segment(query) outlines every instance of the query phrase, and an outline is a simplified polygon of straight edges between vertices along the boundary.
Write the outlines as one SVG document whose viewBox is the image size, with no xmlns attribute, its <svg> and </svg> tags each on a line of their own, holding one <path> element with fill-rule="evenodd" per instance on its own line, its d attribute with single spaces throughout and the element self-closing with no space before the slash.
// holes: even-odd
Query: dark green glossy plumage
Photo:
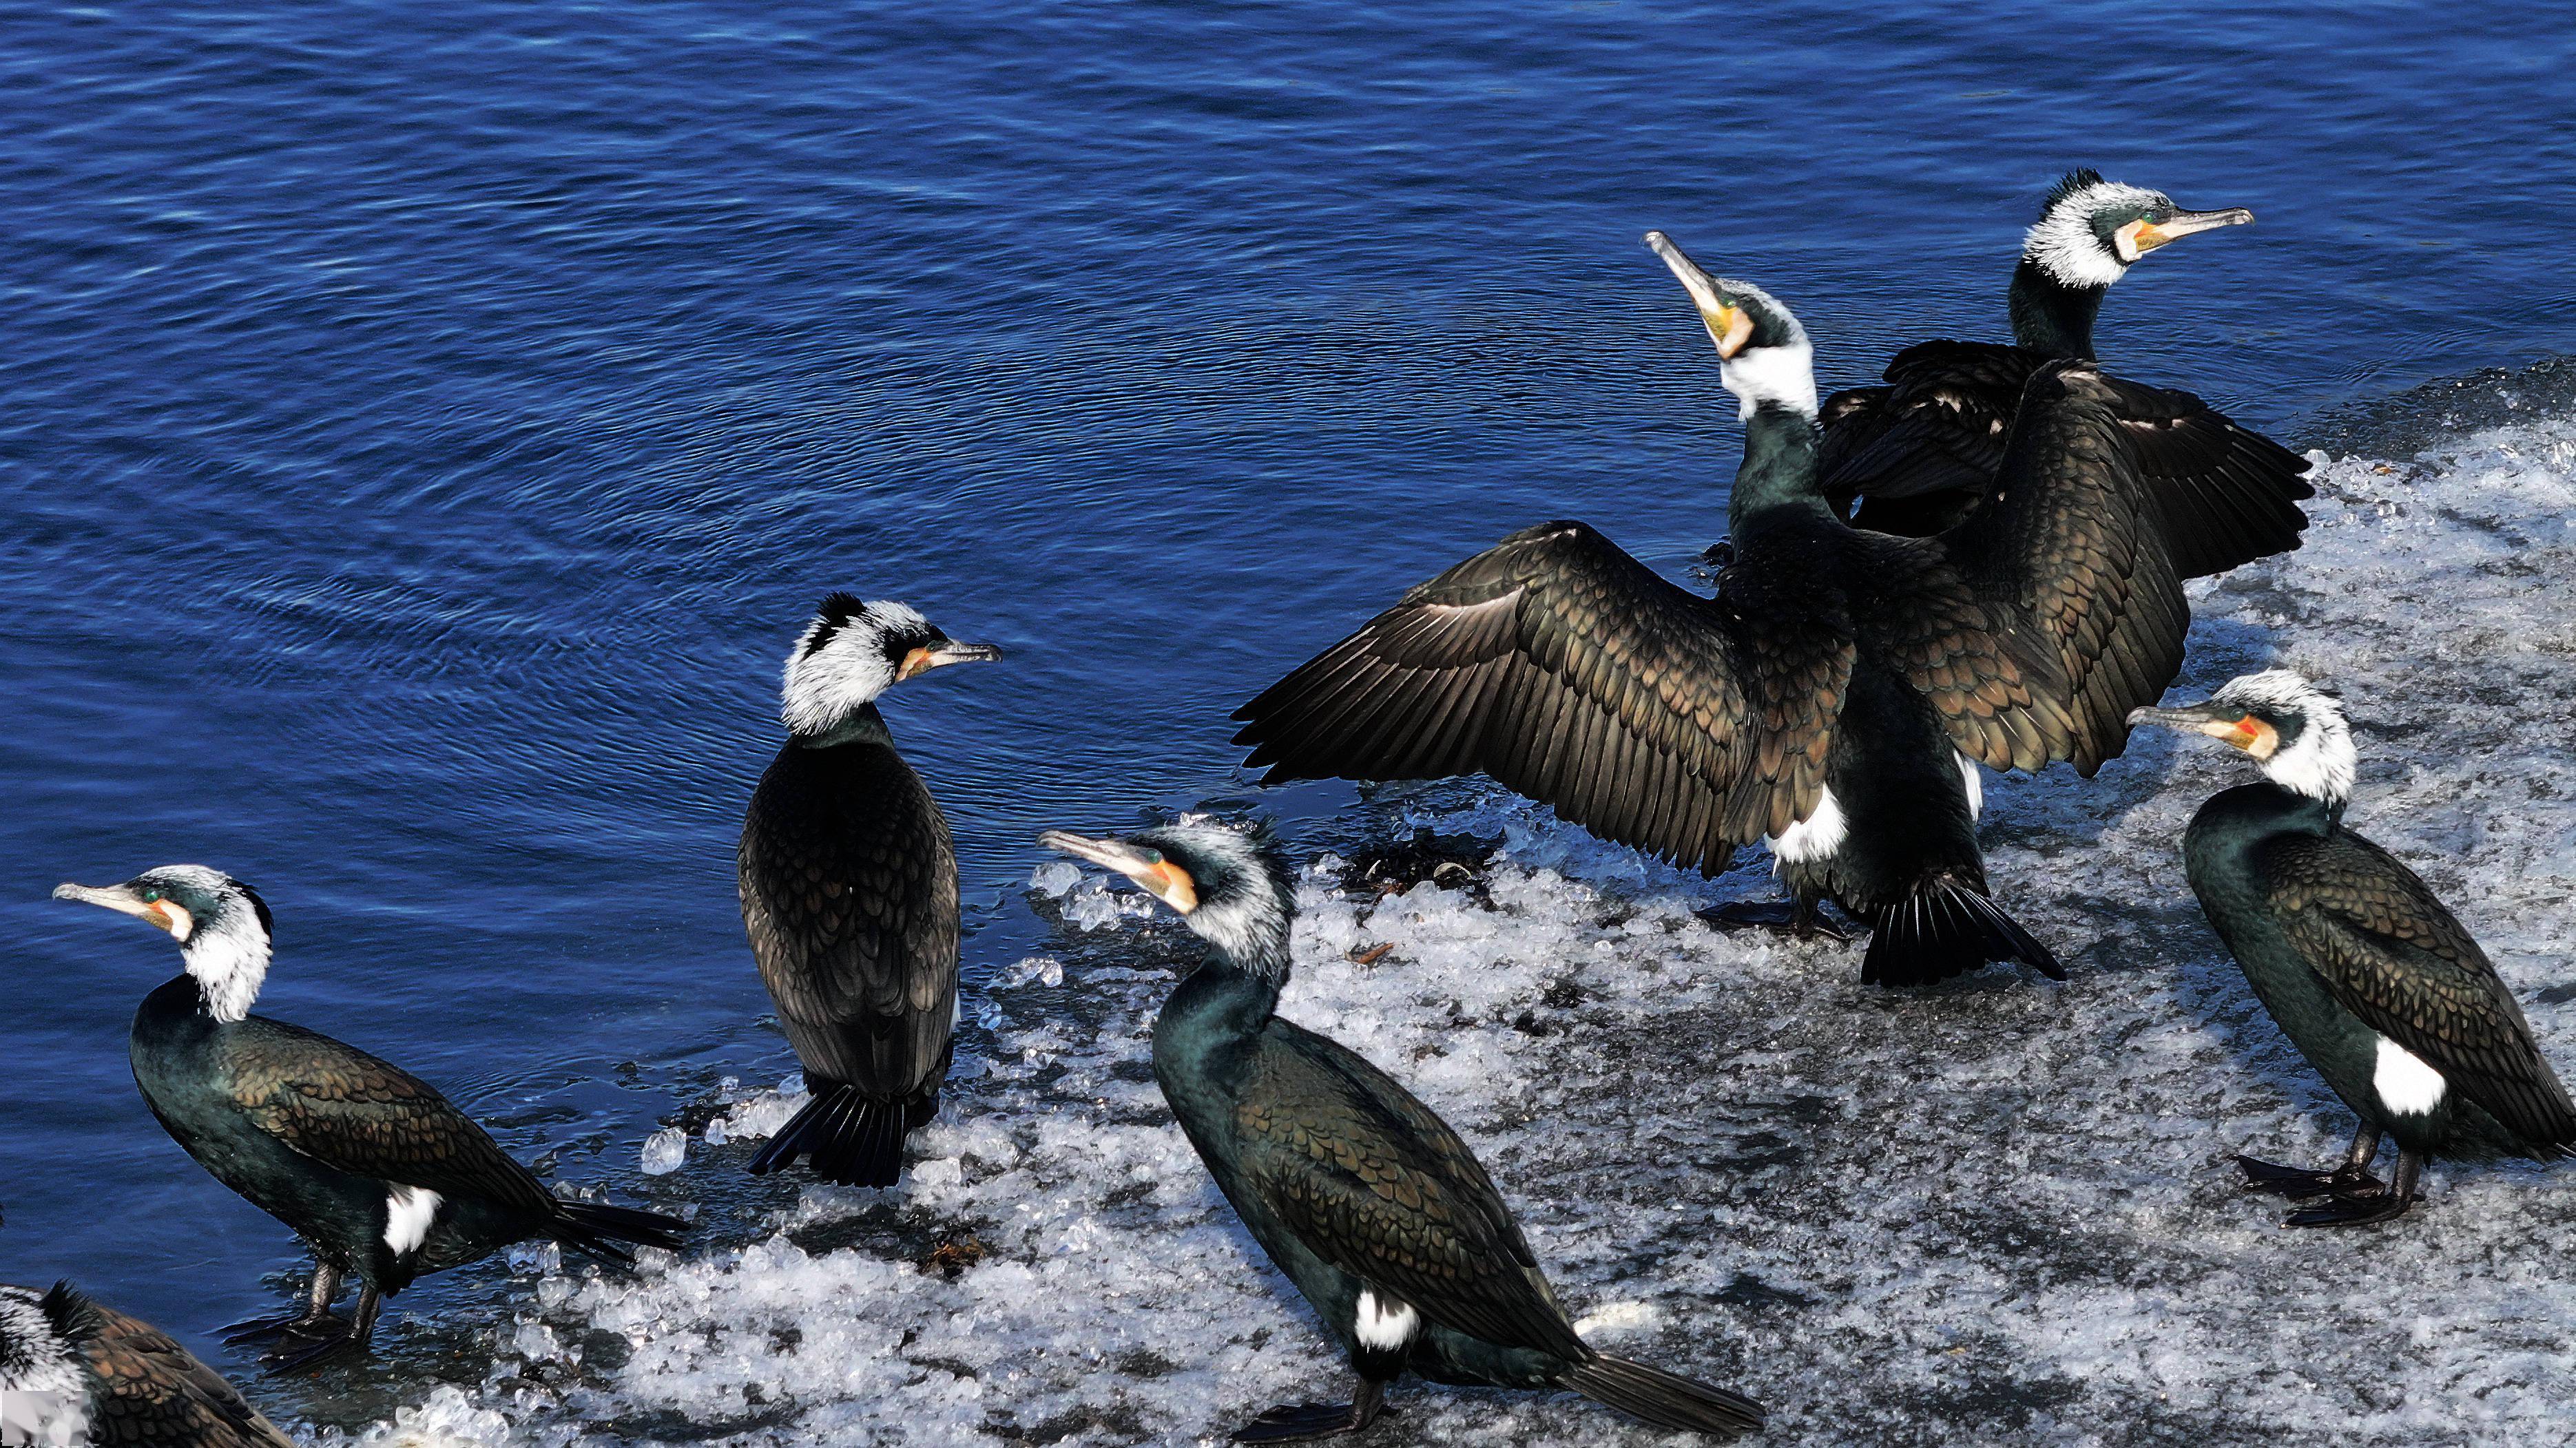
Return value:
<svg viewBox="0 0 2576 1448">
<path fill-rule="evenodd" d="M 2266 782 L 2223 791 L 2198 811 L 2184 839 L 2187 874 L 2205 912 L 2284 1033 L 2364 1122 L 2383 1126 L 2408 1151 L 2454 1155 L 2564 1156 L 2576 1147 L 2576 1106 L 2541 1053 L 2523 1014 L 2474 940 L 2410 868 L 2344 825 L 2327 805 Z M 2392 1110 L 2373 1080 L 2383 1036 L 2440 1072 L 2448 1088 L 2433 1114 Z"/>
</svg>

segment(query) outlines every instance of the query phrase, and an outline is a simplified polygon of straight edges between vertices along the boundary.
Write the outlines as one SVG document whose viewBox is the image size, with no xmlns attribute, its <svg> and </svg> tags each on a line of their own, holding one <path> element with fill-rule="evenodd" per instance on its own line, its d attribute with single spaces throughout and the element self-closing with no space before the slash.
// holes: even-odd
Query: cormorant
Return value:
<svg viewBox="0 0 2576 1448">
<path fill-rule="evenodd" d="M 2176 568 L 2124 446 L 2110 388 L 2091 364 L 2056 360 L 2034 373 L 2001 466 L 2000 503 L 1936 539 L 1906 539 L 1852 529 L 1824 500 L 1814 473 L 1815 395 L 1807 334 L 1788 310 L 1756 286 L 1709 276 L 1658 231 L 1646 238 L 1695 299 L 1741 407 L 1746 450 L 1729 499 L 1736 554 L 1709 600 L 1665 581 L 1581 522 L 1544 523 L 1444 572 L 1253 699 L 1235 715 L 1268 778 L 1427 778 L 1481 771 L 1598 834 L 1715 875 L 1739 846 L 1768 837 L 1802 923 L 1825 896 L 1873 928 L 1863 979 L 1909 985 L 2012 959 L 2062 979 L 2055 957 L 1991 903 L 1975 833 L 1979 765 L 2032 770 L 2066 759 L 2088 776 L 2125 745 L 2127 710 L 2152 701 L 2178 670 L 2189 616 Z"/>
<path fill-rule="evenodd" d="M 2238 1156 L 2249 1188 L 2299 1200 L 2326 1199 L 2287 1218 L 2288 1226 L 2340 1226 L 2387 1221 L 2414 1202 L 2422 1164 L 2429 1155 L 2546 1157 L 2576 1156 L 2576 1105 L 2544 1057 L 2522 1012 L 2475 941 L 2413 870 L 2341 822 L 2355 779 L 2356 752 L 2340 705 L 2294 672 L 2272 670 L 2235 678 L 2202 704 L 2176 709 L 2140 708 L 2131 720 L 2207 735 L 2254 758 L 2267 781 L 2221 791 L 2198 810 L 2184 838 L 2187 877 L 2206 914 L 2276 1023 L 2361 1121 L 2347 1158 L 2329 1171 L 2303 1171 Z M 2384 1132 L 2401 1149 L 2392 1184 L 2368 1172 Z"/>
<path fill-rule="evenodd" d="M 1049 830 L 1040 843 L 1124 874 L 1181 916 L 1208 947 L 1203 963 L 1175 988 L 1152 1028 L 1152 1070 L 1181 1127 L 1250 1233 L 1307 1299 L 1348 1354 L 1360 1380 L 1349 1404 L 1277 1406 L 1234 1432 L 1235 1442 L 1277 1442 L 1359 1433 L 1379 1415 L 1384 1388 L 1408 1368 L 1442 1384 L 1572 1390 L 1659 1426 L 1732 1438 L 1763 1426 L 1764 1408 L 1741 1395 L 1596 1352 L 1575 1334 L 1501 1194 L 1457 1133 L 1397 1082 L 1345 1047 L 1274 1015 L 1290 969 L 1291 877 L 1273 845 L 1217 823 L 1183 822 L 1123 838 L 1095 839 Z"/>
<path fill-rule="evenodd" d="M 804 1072 L 813 1099 L 761 1151 L 749 1169 L 762 1174 L 809 1154 L 814 1172 L 829 1181 L 885 1188 L 897 1182 L 906 1134 L 932 1119 L 950 1058 L 958 990 L 959 898 L 954 853 L 946 821 L 920 778 L 901 757 L 873 701 L 892 684 L 944 665 L 1000 658 L 992 646 L 955 642 L 908 605 L 835 593 L 825 599 L 786 663 L 781 714 L 791 735 L 762 777 L 749 805 L 739 848 L 739 894 L 745 926 L 759 969 Z"/>
<path fill-rule="evenodd" d="M 294 1448 L 293 1441 L 250 1405 L 234 1387 L 162 1332 L 59 1283 L 48 1292 L 0 1283 L 0 1441 L 134 1446 L 138 1448 Z"/>
<path fill-rule="evenodd" d="M 1913 537 L 1937 534 L 1975 510 L 1990 494 L 2011 419 L 2030 377 L 2051 358 L 2094 359 L 2093 326 L 2104 293 L 2141 256 L 2181 237 L 2254 220 L 2248 210 L 2184 211 L 2162 193 L 2108 181 L 2089 169 L 2062 178 L 2027 237 L 2008 295 L 2014 345 L 1936 340 L 1900 351 L 1884 371 L 1886 385 L 1838 391 L 1822 404 L 1818 471 L 1825 493 L 1840 508 L 1862 495 L 1855 526 Z M 2306 521 L 2297 501 L 2312 496 L 2305 459 L 2209 408 L 2197 397 L 2106 376 L 2101 380 L 2123 439 L 2159 508 L 2171 518 L 2166 532 L 2176 566 L 2186 578 L 2218 573 L 2252 559 L 2297 547 Z"/>
<path fill-rule="evenodd" d="M 268 1362 L 286 1371 L 369 1341 L 382 1299 L 420 1276 L 473 1261 L 513 1242 L 545 1236 L 605 1261 L 630 1261 L 617 1241 L 677 1249 L 683 1222 L 649 1212 L 559 1199 L 435 1089 L 387 1062 L 316 1032 L 249 1013 L 270 967 L 273 924 L 269 906 L 243 882 L 202 865 L 159 867 L 113 887 L 58 886 L 53 895 L 131 914 L 170 934 L 182 951 L 186 971 L 147 995 L 134 1018 L 129 1051 L 137 1085 L 161 1125 L 214 1177 L 296 1231 L 317 1262 L 306 1311 L 235 1327 L 231 1341 L 272 1341 Z M 351 1274 L 363 1284 L 351 1318 L 330 1311 L 344 1278 Z"/>
</svg>

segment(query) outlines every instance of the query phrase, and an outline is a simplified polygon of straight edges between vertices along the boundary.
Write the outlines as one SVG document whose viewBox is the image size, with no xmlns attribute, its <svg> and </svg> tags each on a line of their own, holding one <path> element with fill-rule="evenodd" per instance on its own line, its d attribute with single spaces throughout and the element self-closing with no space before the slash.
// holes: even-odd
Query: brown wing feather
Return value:
<svg viewBox="0 0 2576 1448">
<path fill-rule="evenodd" d="M 2261 862 L 2271 904 L 2289 935 L 2336 999 L 2372 1028 L 2425 1061 L 2496 1119 L 2537 1148 L 2576 1149 L 2576 1105 L 2540 1050 L 2524 1015 L 2475 941 L 2411 869 L 2376 845 L 2348 830 L 2326 836 L 2288 836 L 2267 846 Z"/>
<path fill-rule="evenodd" d="M 290 1024 L 253 1016 L 222 1036 L 222 1070 L 234 1103 L 255 1125 L 300 1154 L 351 1175 L 428 1189 L 447 1197 L 468 1196 L 550 1217 L 559 1209 L 541 1183 L 438 1091 L 399 1068 L 343 1043 Z"/>
<path fill-rule="evenodd" d="M 1816 807 L 1826 749 L 1852 662 L 1848 632 L 1800 607 L 1744 627 L 1746 611 L 1770 608 L 1775 589 L 1757 574 L 1730 568 L 1717 601 L 1697 597 L 1661 578 L 1584 524 L 1559 521 L 1523 531 L 1409 592 L 1392 608 L 1288 675 L 1238 711 L 1253 765 L 1269 765 L 1268 778 L 1433 778 L 1482 771 L 1598 834 L 1714 873 L 1728 863 L 1733 847 L 1784 829 Z"/>
<path fill-rule="evenodd" d="M 747 934 L 787 1035 L 809 1074 L 852 1083 L 878 1099 L 900 1100 L 935 1082 L 947 1062 L 954 1017 L 960 944 L 958 890 L 953 843 L 944 818 L 917 774 L 883 741 L 861 741 L 818 749 L 788 744 L 764 775 L 747 816 L 740 852 L 741 899 Z"/>
<path fill-rule="evenodd" d="M 1264 1041 L 1236 1114 L 1243 1177 L 1307 1248 L 1325 1261 L 1402 1299 L 1431 1322 L 1501 1345 L 1535 1348 L 1578 1359 L 1588 1355 L 1574 1335 L 1501 1195 L 1465 1143 L 1435 1113 L 1364 1059 L 1321 1036 L 1278 1021 Z"/>
<path fill-rule="evenodd" d="M 228 1381 L 198 1361 L 174 1340 L 152 1326 L 58 1285 L 44 1302 L 45 1309 L 81 1347 L 93 1377 L 91 1443 L 144 1448 L 293 1448 L 292 1441 L 255 1410 Z"/>
</svg>

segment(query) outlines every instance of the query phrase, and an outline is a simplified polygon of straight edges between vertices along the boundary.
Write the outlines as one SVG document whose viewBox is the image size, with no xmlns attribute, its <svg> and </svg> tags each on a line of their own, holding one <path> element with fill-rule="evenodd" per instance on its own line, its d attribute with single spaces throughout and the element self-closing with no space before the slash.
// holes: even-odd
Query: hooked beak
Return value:
<svg viewBox="0 0 2576 1448">
<path fill-rule="evenodd" d="M 2266 722 L 2251 715 L 2205 703 L 2173 709 L 2146 706 L 2132 710 L 2126 719 L 2130 728 L 2146 725 L 2205 735 L 2263 759 L 2277 746 L 2277 734 Z"/>
<path fill-rule="evenodd" d="M 2224 227 L 2252 223 L 2255 217 L 2250 210 L 2242 207 L 2198 212 L 2179 212 L 2161 222 L 2133 221 L 2119 233 L 2120 248 L 2126 261 L 2134 261 L 2139 256 L 2187 236 Z"/>
<path fill-rule="evenodd" d="M 1751 316 L 1724 294 L 1717 282 L 1661 230 L 1649 230 L 1643 237 L 1645 245 L 1659 256 L 1690 295 L 1723 361 L 1730 360 L 1741 350 L 1754 331 Z"/>
<path fill-rule="evenodd" d="M 965 643 L 949 640 L 937 644 L 916 647 L 907 654 L 897 672 L 897 681 L 906 680 L 933 669 L 959 663 L 1000 660 L 1003 656 L 1002 649 L 992 645 Z"/>
<path fill-rule="evenodd" d="M 171 913 L 174 908 L 168 901 L 146 902 L 127 886 L 90 887 L 65 882 L 52 890 L 52 898 L 94 904 L 136 917 L 177 937 L 183 935 L 183 928 Z"/>
<path fill-rule="evenodd" d="M 1041 845 L 1123 874 L 1176 911 L 1186 915 L 1198 906 L 1195 883 L 1184 870 L 1121 839 L 1092 839 L 1061 830 L 1046 830 L 1037 839 Z"/>
</svg>

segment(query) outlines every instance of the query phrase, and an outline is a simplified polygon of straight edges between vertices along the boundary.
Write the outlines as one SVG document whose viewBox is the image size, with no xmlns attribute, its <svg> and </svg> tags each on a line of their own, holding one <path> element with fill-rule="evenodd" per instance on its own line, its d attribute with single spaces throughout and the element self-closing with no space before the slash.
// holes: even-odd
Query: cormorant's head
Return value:
<svg viewBox="0 0 2576 1448">
<path fill-rule="evenodd" d="M 1285 977 L 1290 923 L 1294 911 L 1290 870 L 1265 827 L 1248 831 L 1209 820 L 1188 818 L 1129 836 L 1094 839 L 1054 829 L 1040 835 L 1040 844 L 1122 873 L 1181 916 L 1191 929 L 1233 962 L 1255 972 Z"/>
<path fill-rule="evenodd" d="M 1710 275 L 1690 259 L 1664 232 L 1647 231 L 1644 243 L 1660 257 L 1689 294 L 1721 358 L 1723 384 L 1739 397 L 1741 418 L 1749 418 L 1766 403 L 1813 420 L 1818 410 L 1811 345 L 1802 325 L 1784 305 L 1753 284 Z"/>
<path fill-rule="evenodd" d="M 51 1293 L 40 1293 L 30 1288 L 0 1284 L 0 1394 L 39 1393 L 60 1395 L 60 1402 L 37 1406 L 37 1412 L 48 1415 L 48 1427 L 80 1429 L 80 1421 L 63 1422 L 63 1412 L 79 1413 L 86 1405 L 86 1359 L 64 1330 L 61 1310 L 74 1300 L 68 1288 L 59 1286 Z M 84 1442 L 87 1435 L 76 1431 L 60 1441 Z M 40 1436 L 35 1441 L 53 1441 Z"/>
<path fill-rule="evenodd" d="M 2190 234 L 2254 221 L 2252 211 L 2242 208 L 2195 212 L 2181 209 L 2164 193 L 2104 180 L 2097 171 L 2086 169 L 2069 173 L 2051 190 L 2040 219 L 2026 234 L 2024 257 L 2066 286 L 2082 288 L 2109 287 L 2144 254 Z"/>
<path fill-rule="evenodd" d="M 2128 716 L 2129 725 L 2151 724 L 2207 735 L 2254 758 L 2273 783 L 2339 808 L 2349 797 L 2356 777 L 2357 754 L 2340 703 L 2295 672 L 2275 669 L 2241 676 L 2226 683 L 2205 703 L 2172 709 L 2140 707 Z"/>
<path fill-rule="evenodd" d="M 1000 659 L 1002 651 L 996 646 L 955 642 L 911 606 L 889 600 L 864 601 L 838 591 L 825 598 L 785 664 L 781 717 L 791 731 L 804 738 L 827 738 L 893 684 L 947 664 Z"/>
<path fill-rule="evenodd" d="M 271 958 L 273 923 L 268 907 L 249 886 L 223 873 L 198 864 L 158 867 L 117 886 L 89 887 L 66 883 L 53 890 L 53 898 L 83 901 L 132 915 L 170 934 L 181 948 L 187 972 L 198 981 L 207 1011 L 221 1021 L 242 1020 L 259 993 Z"/>
</svg>

